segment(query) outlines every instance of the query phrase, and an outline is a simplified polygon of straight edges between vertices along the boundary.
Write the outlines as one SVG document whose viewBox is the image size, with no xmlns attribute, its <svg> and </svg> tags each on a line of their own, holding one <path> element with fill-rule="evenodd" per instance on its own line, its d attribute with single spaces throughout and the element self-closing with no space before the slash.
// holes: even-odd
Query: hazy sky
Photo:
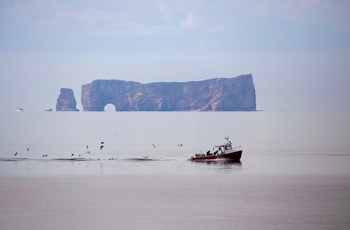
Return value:
<svg viewBox="0 0 350 230">
<path fill-rule="evenodd" d="M 95 79 L 116 79 L 138 81 L 144 83 L 159 81 L 190 81 L 221 77 L 232 77 L 249 73 L 253 74 L 257 97 L 257 108 L 263 110 L 317 110 L 350 109 L 350 0 L 182 0 L 112 0 L 108 1 L 94 0 L 77 0 L 73 1 L 53 0 L 48 1 L 36 0 L 0 0 L 0 110 L 12 111 L 21 106 L 27 111 L 54 108 L 61 88 L 73 88 L 78 106 L 81 110 L 81 85 L 88 83 Z"/>
</svg>

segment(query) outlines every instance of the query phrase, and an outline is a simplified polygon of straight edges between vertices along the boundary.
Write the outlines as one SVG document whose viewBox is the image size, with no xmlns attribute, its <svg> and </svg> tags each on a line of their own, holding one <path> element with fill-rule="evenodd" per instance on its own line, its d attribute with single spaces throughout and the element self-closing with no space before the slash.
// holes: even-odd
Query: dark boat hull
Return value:
<svg viewBox="0 0 350 230">
<path fill-rule="evenodd" d="M 214 161 L 218 160 L 229 161 L 240 161 L 242 154 L 242 150 L 238 150 L 240 151 L 235 151 L 231 153 L 216 155 L 212 155 L 200 157 L 194 157 L 190 158 L 190 160 L 195 161 Z"/>
</svg>

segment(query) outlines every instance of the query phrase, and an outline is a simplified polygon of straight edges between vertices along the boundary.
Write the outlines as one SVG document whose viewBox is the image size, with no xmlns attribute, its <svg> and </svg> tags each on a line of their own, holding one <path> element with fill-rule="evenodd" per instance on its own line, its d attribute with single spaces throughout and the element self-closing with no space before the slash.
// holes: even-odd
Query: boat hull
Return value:
<svg viewBox="0 0 350 230">
<path fill-rule="evenodd" d="M 193 161 L 215 161 L 219 160 L 228 161 L 240 161 L 242 154 L 242 150 L 237 150 L 239 151 L 236 151 L 229 153 L 226 154 L 212 155 L 200 157 L 191 157 L 190 160 Z"/>
</svg>

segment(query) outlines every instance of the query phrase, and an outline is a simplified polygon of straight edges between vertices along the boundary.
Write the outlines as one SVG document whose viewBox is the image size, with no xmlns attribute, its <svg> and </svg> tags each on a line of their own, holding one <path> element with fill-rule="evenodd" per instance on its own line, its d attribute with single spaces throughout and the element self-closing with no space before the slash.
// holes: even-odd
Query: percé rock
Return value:
<svg viewBox="0 0 350 230">
<path fill-rule="evenodd" d="M 256 111 L 256 100 L 255 89 L 252 75 L 248 74 L 232 78 L 219 78 L 200 81 L 184 82 L 163 82 L 143 84 L 131 81 L 115 80 L 95 80 L 88 84 L 82 85 L 82 94 L 81 99 L 82 105 L 85 111 L 104 111 L 106 104 L 113 104 L 117 111 L 189 111 L 193 110 L 206 111 Z"/>
<path fill-rule="evenodd" d="M 76 107 L 76 103 L 77 105 L 74 95 L 73 90 L 68 88 L 61 88 L 60 90 L 60 94 L 57 100 L 56 107 L 56 111 L 79 111 Z"/>
</svg>

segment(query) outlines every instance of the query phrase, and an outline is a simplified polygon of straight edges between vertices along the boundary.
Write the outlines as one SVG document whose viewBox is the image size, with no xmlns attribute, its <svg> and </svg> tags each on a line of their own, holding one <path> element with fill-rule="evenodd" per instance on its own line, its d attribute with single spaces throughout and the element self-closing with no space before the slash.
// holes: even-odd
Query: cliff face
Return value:
<svg viewBox="0 0 350 230">
<path fill-rule="evenodd" d="M 211 111 L 256 111 L 256 101 L 255 90 L 252 75 L 243 75 L 233 78 L 220 78 L 201 81 L 187 82 L 178 83 L 174 82 L 164 83 L 166 82 L 143 84 L 136 82 L 116 80 L 96 80 L 88 84 L 82 85 L 82 95 L 81 99 L 84 110 L 89 111 L 103 111 L 107 104 L 113 104 L 118 111 L 188 111 L 192 110 Z"/>
<path fill-rule="evenodd" d="M 60 90 L 60 94 L 57 100 L 56 107 L 56 111 L 79 111 L 76 107 L 76 103 L 77 105 L 74 95 L 73 90 L 68 88 L 61 88 Z"/>
</svg>

